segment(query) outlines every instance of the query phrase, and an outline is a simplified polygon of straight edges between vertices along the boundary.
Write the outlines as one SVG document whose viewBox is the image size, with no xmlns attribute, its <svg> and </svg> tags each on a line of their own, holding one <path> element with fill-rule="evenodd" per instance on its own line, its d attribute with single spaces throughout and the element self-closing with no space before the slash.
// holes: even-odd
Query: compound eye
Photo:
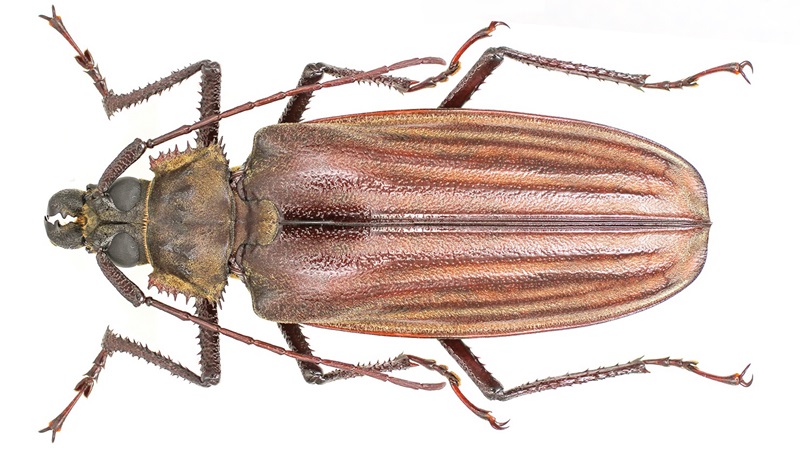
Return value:
<svg viewBox="0 0 800 468">
<path fill-rule="evenodd" d="M 139 180 L 131 177 L 123 177 L 116 180 L 109 190 L 109 196 L 117 209 L 122 212 L 126 212 L 133 208 L 140 201 L 141 195 L 141 186 Z"/>
<path fill-rule="evenodd" d="M 125 268 L 137 265 L 139 258 L 139 248 L 134 238 L 129 233 L 121 232 L 113 237 L 106 252 L 111 259 L 117 266 Z"/>
</svg>

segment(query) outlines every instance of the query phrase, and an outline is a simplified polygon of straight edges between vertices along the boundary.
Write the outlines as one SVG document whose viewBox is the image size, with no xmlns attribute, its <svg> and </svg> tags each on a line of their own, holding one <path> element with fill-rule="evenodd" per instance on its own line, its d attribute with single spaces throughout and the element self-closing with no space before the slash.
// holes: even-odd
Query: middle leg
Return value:
<svg viewBox="0 0 800 468">
<path fill-rule="evenodd" d="M 437 75 L 429 77 L 421 81 L 417 81 L 406 78 L 387 75 L 382 75 L 359 81 L 386 86 L 401 93 L 412 92 L 436 86 L 437 84 L 445 81 L 460 70 L 461 66 L 460 59 L 464 52 L 476 42 L 481 39 L 488 37 L 500 25 L 507 26 L 504 22 L 491 22 L 489 26 L 480 30 L 471 36 L 459 49 L 454 55 L 446 69 Z M 323 63 L 310 63 L 305 67 L 298 84 L 298 88 L 320 82 L 324 75 L 328 74 L 337 78 L 352 76 L 363 72 L 356 70 L 334 66 Z M 300 122 L 313 94 L 309 92 L 293 96 L 289 101 L 278 123 L 296 123 Z"/>
<path fill-rule="evenodd" d="M 325 373 L 319 365 L 310 362 L 296 361 L 306 382 L 313 384 L 321 384 L 364 375 L 339 369 Z M 279 327 L 289 347 L 293 351 L 307 355 L 312 356 L 313 352 L 309 345 L 307 337 L 302 333 L 302 328 L 299 324 L 279 323 Z M 359 367 L 380 372 L 389 372 L 407 369 L 416 366 L 411 357 L 405 354 L 401 354 L 395 357 L 382 362 L 377 362 L 373 364 L 361 365 Z"/>
<path fill-rule="evenodd" d="M 460 377 L 445 366 L 437 363 L 433 360 L 421 358 L 413 355 L 401 354 L 394 358 L 373 364 L 359 365 L 359 369 L 383 372 L 391 372 L 419 366 L 437 373 L 445 378 L 458 399 L 475 415 L 487 421 L 494 429 L 505 429 L 507 422 L 500 422 L 488 411 L 473 404 L 460 390 Z M 309 383 L 319 384 L 356 377 L 363 375 L 355 372 L 338 369 L 327 373 L 323 372 L 320 366 L 309 362 L 297 361 L 304 379 Z M 306 338 L 303 334 L 300 325 L 296 324 L 278 323 L 291 350 L 307 355 L 312 356 L 312 351 Z"/>
</svg>

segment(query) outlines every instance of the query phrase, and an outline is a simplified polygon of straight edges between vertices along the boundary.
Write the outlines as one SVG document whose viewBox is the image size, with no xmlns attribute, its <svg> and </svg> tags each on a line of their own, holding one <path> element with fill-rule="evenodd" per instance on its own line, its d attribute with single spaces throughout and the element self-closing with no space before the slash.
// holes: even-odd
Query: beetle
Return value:
<svg viewBox="0 0 800 468">
<path fill-rule="evenodd" d="M 93 365 L 77 385 L 75 398 L 42 432 L 52 431 L 52 441 L 81 395 L 88 396 L 109 356 L 116 352 L 130 353 L 200 386 L 214 386 L 220 379 L 219 335 L 223 335 L 296 359 L 306 382 L 318 384 L 364 375 L 411 388 L 434 390 L 447 385 L 412 382 L 388 374 L 419 365 L 443 376 L 463 404 L 498 430 L 506 425 L 465 398 L 457 375 L 437 362 L 404 353 L 379 364 L 358 366 L 313 356 L 301 324 L 357 333 L 437 339 L 488 399 L 504 400 L 542 390 L 645 371 L 647 365 L 677 366 L 719 382 L 748 387 L 745 371 L 722 377 L 699 370 L 696 362 L 673 359 L 645 359 L 531 382 L 506 390 L 461 340 L 558 330 L 595 324 L 632 314 L 663 301 L 691 283 L 703 267 L 710 225 L 703 179 L 689 163 L 666 148 L 637 135 L 589 122 L 509 112 L 460 109 L 486 78 L 506 58 L 534 66 L 625 84 L 641 89 L 670 89 L 693 86 L 705 75 L 722 72 L 744 75 L 748 61 L 715 66 L 681 80 L 647 83 L 647 75 L 632 75 L 533 55 L 504 47 L 487 49 L 438 108 L 376 112 L 300 122 L 314 91 L 357 82 L 377 83 L 401 92 L 415 92 L 443 82 L 459 71 L 461 54 L 505 23 L 494 22 L 467 39 L 441 74 L 420 81 L 389 75 L 395 70 L 427 63 L 446 64 L 437 58 L 412 59 L 365 72 L 319 63 L 308 64 L 296 88 L 220 111 L 220 65 L 205 59 L 131 93 L 119 95 L 110 90 L 88 50 L 81 51 L 53 7 L 52 16 L 42 16 L 78 52 L 77 61 L 94 82 L 109 116 L 200 73 L 201 85 L 200 120 L 150 140 L 134 139 L 111 163 L 94 186 L 59 191 L 50 199 L 44 224 L 49 238 L 57 246 L 94 252 L 100 269 L 119 293 L 135 306 L 148 305 L 200 326 L 200 374 L 108 329 Z M 217 307 L 228 278 L 242 279 L 251 294 L 255 314 L 277 323 L 288 343 L 288 350 L 218 326 Z M 252 152 L 242 167 L 230 169 L 218 137 L 219 120 L 286 98 L 290 99 L 278 124 L 257 131 Z M 165 293 L 195 299 L 193 315 L 148 296 L 119 269 L 146 263 L 153 267 L 148 284 Z M 152 181 L 121 177 L 147 150 L 195 131 L 195 146 L 151 156 Z"/>
</svg>

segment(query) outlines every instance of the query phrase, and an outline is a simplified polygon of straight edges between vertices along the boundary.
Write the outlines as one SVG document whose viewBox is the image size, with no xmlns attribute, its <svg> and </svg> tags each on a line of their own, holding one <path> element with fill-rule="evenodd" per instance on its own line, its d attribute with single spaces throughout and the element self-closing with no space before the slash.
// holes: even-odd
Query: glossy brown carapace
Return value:
<svg viewBox="0 0 800 468">
<path fill-rule="evenodd" d="M 660 302 L 686 286 L 699 272 L 704 262 L 709 224 L 705 191 L 701 178 L 689 164 L 661 146 L 631 134 L 606 127 L 562 119 L 509 113 L 460 110 L 436 110 L 377 113 L 265 128 L 256 135 L 254 149 L 243 170 L 240 191 L 248 201 L 268 200 L 278 208 L 279 226 L 276 238 L 266 245 L 245 245 L 241 263 L 256 313 L 272 321 L 304 323 L 359 332 L 422 337 L 496 336 L 581 326 L 616 318 Z"/>
</svg>

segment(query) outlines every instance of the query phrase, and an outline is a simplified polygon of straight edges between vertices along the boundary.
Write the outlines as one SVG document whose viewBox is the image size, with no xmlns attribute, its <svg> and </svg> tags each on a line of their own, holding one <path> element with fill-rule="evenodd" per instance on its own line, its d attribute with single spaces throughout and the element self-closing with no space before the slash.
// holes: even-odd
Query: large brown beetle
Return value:
<svg viewBox="0 0 800 468">
<path fill-rule="evenodd" d="M 689 284 L 703 268 L 709 225 L 704 182 L 690 164 L 660 145 L 616 129 L 580 121 L 513 113 L 459 109 L 505 57 L 532 65 L 645 88 L 669 89 L 695 85 L 700 76 L 722 71 L 741 74 L 749 62 L 725 64 L 674 82 L 646 83 L 646 75 L 631 75 L 540 57 L 505 48 L 488 49 L 438 109 L 378 112 L 299 123 L 313 91 L 359 81 L 381 83 L 404 93 L 436 85 L 459 70 L 459 57 L 472 43 L 491 34 L 498 22 L 475 34 L 459 50 L 444 73 L 420 82 L 389 76 L 392 70 L 438 60 L 415 59 L 363 73 L 319 63 L 307 66 L 296 89 L 219 112 L 220 66 L 210 61 L 199 62 L 139 90 L 121 96 L 110 91 L 88 51 L 81 52 L 54 11 L 46 20 L 76 48 L 78 61 L 94 81 L 109 116 L 201 72 L 201 120 L 148 141 L 135 140 L 110 164 L 95 187 L 57 192 L 50 201 L 45 226 L 53 244 L 96 252 L 99 267 L 119 292 L 135 306 L 146 304 L 201 325 L 201 374 L 108 330 L 99 354 L 70 405 L 42 431 L 57 431 L 81 394 L 88 395 L 109 354 L 124 350 L 201 386 L 219 382 L 219 333 L 298 359 L 305 380 L 317 384 L 362 374 L 413 388 L 442 388 L 391 377 L 385 373 L 420 365 L 444 375 L 457 395 L 471 410 L 499 429 L 504 425 L 460 395 L 457 375 L 432 361 L 404 354 L 378 365 L 355 366 L 312 356 L 299 324 L 370 334 L 437 338 L 489 399 L 501 399 L 623 374 L 644 372 L 647 364 L 681 367 L 720 382 L 748 386 L 741 373 L 720 377 L 700 371 L 694 362 L 668 359 L 634 360 L 629 363 L 533 382 L 507 390 L 483 367 L 461 338 L 501 336 L 584 326 L 621 317 L 663 301 Z M 251 291 L 255 313 L 280 324 L 290 351 L 218 327 L 216 308 L 228 276 L 240 277 Z M 216 138 L 219 120 L 286 97 L 291 98 L 278 125 L 259 130 L 250 156 L 242 167 L 231 171 Z M 196 317 L 147 296 L 117 268 L 148 263 L 154 268 L 149 281 L 161 291 L 195 298 Z M 152 160 L 153 181 L 119 178 L 149 148 L 197 130 L 197 148 L 164 153 Z M 56 214 L 73 220 L 65 226 L 51 220 Z M 321 83 L 325 72 L 338 78 Z M 320 364 L 338 369 L 324 374 Z"/>
</svg>

